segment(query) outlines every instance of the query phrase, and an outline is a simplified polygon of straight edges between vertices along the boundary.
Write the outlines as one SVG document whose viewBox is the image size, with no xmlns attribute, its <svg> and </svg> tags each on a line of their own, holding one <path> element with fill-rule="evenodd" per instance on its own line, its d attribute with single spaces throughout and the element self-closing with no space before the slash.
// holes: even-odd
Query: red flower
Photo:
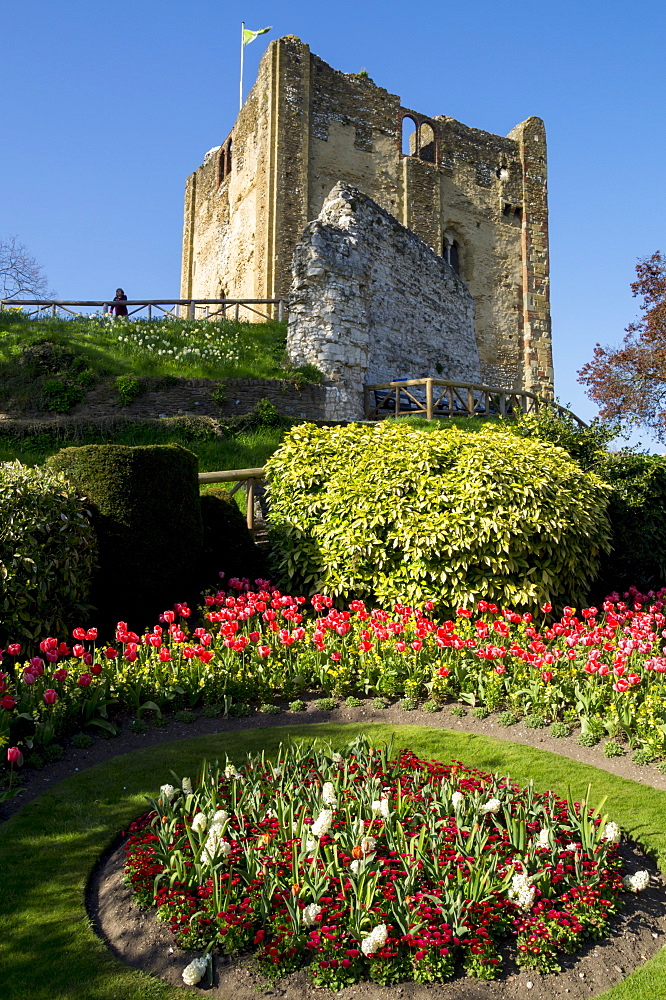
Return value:
<svg viewBox="0 0 666 1000">
<path fill-rule="evenodd" d="M 109 659 L 113 659 L 117 657 L 118 653 L 116 649 L 112 647 L 107 647 L 105 651 L 105 656 Z"/>
<path fill-rule="evenodd" d="M 553 672 L 548 670 L 541 672 L 542 681 L 546 682 L 550 682 L 552 680 L 553 676 Z"/>
<path fill-rule="evenodd" d="M 86 687 L 90 686 L 92 679 L 91 675 L 87 673 L 83 673 L 78 679 L 77 684 L 82 687 Z"/>
<path fill-rule="evenodd" d="M 72 630 L 72 636 L 79 641 L 83 641 L 86 637 L 86 632 L 83 628 L 79 627 Z"/>
<path fill-rule="evenodd" d="M 23 679 L 24 683 L 30 686 L 34 684 L 36 680 L 36 676 L 25 667 L 23 675 Z"/>
<path fill-rule="evenodd" d="M 438 675 L 442 677 L 447 677 L 450 673 L 451 672 L 449 668 L 443 666 L 441 667 L 440 667 L 438 671 Z"/>
<path fill-rule="evenodd" d="M 53 689 L 48 689 L 43 693 L 44 701 L 48 706 L 54 705 L 58 698 L 57 692 Z"/>
<path fill-rule="evenodd" d="M 9 763 L 16 764 L 19 766 L 23 763 L 23 756 L 20 750 L 16 747 L 9 747 L 7 750 L 7 759 Z"/>
<path fill-rule="evenodd" d="M 161 662 L 168 662 L 172 660 L 171 654 L 168 648 L 162 645 L 159 652 L 159 658 Z"/>
<path fill-rule="evenodd" d="M 103 667 L 100 663 L 96 663 L 91 666 L 91 671 L 95 676 L 99 676 L 102 672 Z"/>
<path fill-rule="evenodd" d="M 72 651 L 74 656 L 78 658 L 82 657 L 85 652 L 85 647 L 80 644 L 74 644 Z"/>
<path fill-rule="evenodd" d="M 8 644 L 7 651 L 11 656 L 18 656 L 21 651 L 21 647 L 19 643 Z"/>
<path fill-rule="evenodd" d="M 541 610 L 544 614 L 549 614 L 552 610 L 552 605 L 548 603 L 544 603 L 544 605 L 542 605 Z"/>
<path fill-rule="evenodd" d="M 98 631 L 95 627 L 90 629 L 85 632 L 85 640 L 96 640 L 98 635 Z"/>
<path fill-rule="evenodd" d="M 15 707 L 16 701 L 9 695 L 4 695 L 0 701 L 0 706 L 4 709 L 10 711 Z"/>
<path fill-rule="evenodd" d="M 267 645 L 263 645 L 258 648 L 258 652 L 261 657 L 264 658 L 268 657 L 272 652 L 271 648 Z"/>
<path fill-rule="evenodd" d="M 67 670 L 63 668 L 59 668 L 59 669 L 55 671 L 53 675 L 55 680 L 61 682 L 65 680 L 68 674 Z"/>
</svg>

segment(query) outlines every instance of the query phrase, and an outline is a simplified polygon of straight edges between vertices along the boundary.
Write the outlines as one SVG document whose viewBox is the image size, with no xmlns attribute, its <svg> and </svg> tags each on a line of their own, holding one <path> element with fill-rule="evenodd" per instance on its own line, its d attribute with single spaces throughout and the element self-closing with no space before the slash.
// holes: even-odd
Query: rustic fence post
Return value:
<svg viewBox="0 0 666 1000">
<path fill-rule="evenodd" d="M 426 379 L 426 420 L 433 420 L 433 380 L 429 378 L 430 379 Z"/>
</svg>

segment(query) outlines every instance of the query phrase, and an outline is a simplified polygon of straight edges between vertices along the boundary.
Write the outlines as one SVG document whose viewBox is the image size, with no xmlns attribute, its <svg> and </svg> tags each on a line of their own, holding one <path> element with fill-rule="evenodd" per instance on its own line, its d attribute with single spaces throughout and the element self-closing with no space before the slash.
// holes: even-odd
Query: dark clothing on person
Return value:
<svg viewBox="0 0 666 1000">
<path fill-rule="evenodd" d="M 128 316 L 128 310 L 126 306 L 118 304 L 120 305 L 111 305 L 110 311 L 113 316 L 114 312 L 116 316 Z M 113 302 L 122 302 L 127 301 L 127 297 L 124 293 L 123 295 L 115 295 Z"/>
</svg>

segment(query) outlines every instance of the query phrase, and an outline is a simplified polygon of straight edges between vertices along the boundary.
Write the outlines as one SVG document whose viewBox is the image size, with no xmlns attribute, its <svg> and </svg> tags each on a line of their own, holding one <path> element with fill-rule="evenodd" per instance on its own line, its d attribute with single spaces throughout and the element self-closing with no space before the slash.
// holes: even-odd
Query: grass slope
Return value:
<svg viewBox="0 0 666 1000">
<path fill-rule="evenodd" d="M 476 735 L 411 726 L 395 727 L 321 724 L 257 730 L 185 740 L 122 756 L 72 777 L 25 807 L 0 829 L 0 869 L 3 873 L 0 903 L 0 992 L 4 1000 L 155 1000 L 177 1000 L 184 992 L 129 968 L 114 958 L 90 929 L 84 905 L 85 885 L 99 855 L 146 805 L 144 795 L 153 794 L 173 769 L 178 775 L 195 774 L 202 759 L 228 756 L 238 764 L 247 752 L 274 752 L 281 740 L 319 738 L 340 745 L 364 730 L 377 744 L 393 736 L 396 751 L 407 746 L 424 756 L 445 760 L 456 759 L 473 766 L 507 773 L 519 784 L 533 778 L 538 790 L 552 789 L 565 796 L 569 787 L 577 800 L 583 796 L 589 782 L 593 784 L 593 804 L 607 794 L 606 810 L 633 838 L 640 841 L 657 859 L 666 860 L 666 794 L 543 751 Z M 650 994 L 651 998 L 666 997 L 666 953 L 665 949 L 626 980 L 601 996 L 606 1000 L 638 1000 Z"/>
</svg>

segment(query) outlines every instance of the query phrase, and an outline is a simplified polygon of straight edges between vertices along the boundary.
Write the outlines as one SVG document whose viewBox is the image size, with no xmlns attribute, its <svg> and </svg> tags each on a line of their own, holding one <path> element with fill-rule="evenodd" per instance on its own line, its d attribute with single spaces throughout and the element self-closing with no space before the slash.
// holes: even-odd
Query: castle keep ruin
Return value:
<svg viewBox="0 0 666 1000">
<path fill-rule="evenodd" d="M 375 85 L 368 77 L 333 70 L 297 38 L 290 36 L 271 42 L 262 59 L 256 81 L 229 136 L 187 180 L 181 290 L 182 298 L 287 298 L 292 284 L 292 261 L 296 269 L 294 292 L 298 305 L 299 242 L 310 221 L 317 220 L 332 189 L 339 181 L 357 188 L 421 240 L 463 281 L 474 303 L 474 330 L 480 378 L 487 384 L 552 395 L 553 381 L 550 324 L 545 130 L 540 118 L 529 118 L 504 138 L 474 129 L 443 115 L 428 117 L 401 106 L 400 98 Z M 404 129 L 411 131 L 407 153 L 402 153 Z M 462 378 L 462 371 L 445 371 L 443 376 Z"/>
</svg>

